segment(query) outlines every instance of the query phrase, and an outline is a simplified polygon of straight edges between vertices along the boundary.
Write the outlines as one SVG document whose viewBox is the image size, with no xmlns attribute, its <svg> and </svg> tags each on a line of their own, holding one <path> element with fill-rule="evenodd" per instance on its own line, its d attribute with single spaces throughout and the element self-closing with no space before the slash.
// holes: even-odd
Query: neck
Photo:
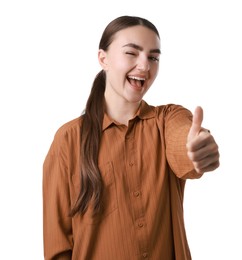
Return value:
<svg viewBox="0 0 242 260">
<path fill-rule="evenodd" d="M 128 124 L 129 120 L 133 118 L 135 115 L 139 107 L 141 102 L 129 103 L 131 102 L 119 102 L 121 103 L 108 102 L 106 99 L 106 112 L 112 119 L 121 124 L 128 126 Z"/>
</svg>

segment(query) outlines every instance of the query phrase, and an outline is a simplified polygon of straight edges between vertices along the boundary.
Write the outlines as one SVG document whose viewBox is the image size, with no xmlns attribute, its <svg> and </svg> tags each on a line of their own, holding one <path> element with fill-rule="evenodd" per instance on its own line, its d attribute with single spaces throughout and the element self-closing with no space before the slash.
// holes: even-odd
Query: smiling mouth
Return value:
<svg viewBox="0 0 242 260">
<path fill-rule="evenodd" d="M 143 78 L 132 76 L 128 76 L 127 78 L 130 84 L 136 87 L 141 87 L 143 86 L 145 82 L 145 78 Z"/>
</svg>

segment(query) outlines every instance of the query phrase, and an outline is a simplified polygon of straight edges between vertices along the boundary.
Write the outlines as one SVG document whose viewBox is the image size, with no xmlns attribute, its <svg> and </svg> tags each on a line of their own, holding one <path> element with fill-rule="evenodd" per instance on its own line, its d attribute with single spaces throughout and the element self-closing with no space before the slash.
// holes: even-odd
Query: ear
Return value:
<svg viewBox="0 0 242 260">
<path fill-rule="evenodd" d="M 104 50 L 100 49 L 99 48 L 98 55 L 98 59 L 99 63 L 104 71 L 107 71 L 108 67 L 107 62 L 107 54 Z"/>
</svg>

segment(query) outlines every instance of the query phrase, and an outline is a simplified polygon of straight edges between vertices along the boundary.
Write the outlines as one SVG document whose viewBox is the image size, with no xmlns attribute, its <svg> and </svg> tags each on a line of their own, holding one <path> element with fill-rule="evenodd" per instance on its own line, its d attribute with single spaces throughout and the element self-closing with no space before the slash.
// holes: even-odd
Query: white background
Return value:
<svg viewBox="0 0 242 260">
<path fill-rule="evenodd" d="M 126 1 L 33 1 L 21 1 L 1 0 L 0 5 L 0 114 L 1 118 L 0 135 L 0 199 L 1 213 L 0 230 L 1 242 L 0 259 L 13 259 L 36 260 L 43 259 L 42 226 L 42 164 L 56 130 L 64 123 L 80 115 L 83 109 L 94 78 L 100 69 L 97 59 L 97 48 L 103 29 L 112 19 L 125 14 L 142 16 L 153 22 L 160 32 L 162 48 L 160 74 L 145 98 L 148 103 L 155 105 L 169 103 L 180 103 L 193 111 L 196 105 L 201 105 L 204 110 L 204 127 L 209 128 L 214 135 L 220 147 L 221 167 L 213 173 L 208 173 L 200 180 L 188 181 L 185 192 L 184 210 L 188 240 L 194 260 L 237 260 L 242 259 L 241 243 L 242 225 L 241 203 L 242 199 L 241 168 L 241 131 L 242 47 L 242 9 L 239 0 L 208 0 L 198 1 L 194 0 Z"/>
</svg>

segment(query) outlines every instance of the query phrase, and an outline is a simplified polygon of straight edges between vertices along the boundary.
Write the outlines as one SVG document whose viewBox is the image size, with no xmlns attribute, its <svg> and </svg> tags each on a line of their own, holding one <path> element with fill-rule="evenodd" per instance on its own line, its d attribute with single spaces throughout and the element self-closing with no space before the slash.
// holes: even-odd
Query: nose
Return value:
<svg viewBox="0 0 242 260">
<path fill-rule="evenodd" d="M 149 60 L 145 57 L 143 57 L 138 60 L 137 69 L 140 71 L 149 71 L 150 69 L 150 65 Z"/>
</svg>

